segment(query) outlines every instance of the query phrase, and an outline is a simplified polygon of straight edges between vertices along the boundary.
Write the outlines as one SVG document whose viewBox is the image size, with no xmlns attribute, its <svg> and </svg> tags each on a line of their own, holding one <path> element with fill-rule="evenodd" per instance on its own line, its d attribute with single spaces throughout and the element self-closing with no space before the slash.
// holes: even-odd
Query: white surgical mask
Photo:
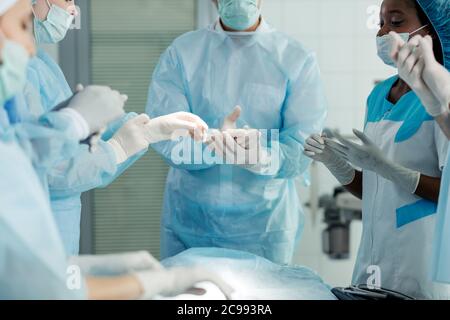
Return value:
<svg viewBox="0 0 450 320">
<path fill-rule="evenodd" d="M 2 56 L 0 67 L 0 107 L 7 101 L 23 90 L 26 82 L 26 72 L 29 59 L 29 55 L 25 48 L 19 44 L 9 40 L 3 42 L 3 47 L 0 53 Z"/>
<path fill-rule="evenodd" d="M 46 20 L 42 21 L 38 19 L 35 14 L 34 21 L 34 30 L 35 38 L 37 43 L 57 43 L 63 40 L 71 26 L 74 18 L 68 11 L 56 5 L 50 4 L 48 0 L 46 0 L 48 5 L 50 9 L 47 16 Z"/>
<path fill-rule="evenodd" d="M 392 40 L 391 35 L 387 34 L 376 38 L 377 48 L 377 52 L 380 59 L 387 65 L 396 68 L 396 64 L 391 57 L 392 47 Z M 408 42 L 412 35 L 427 27 L 429 25 L 425 25 L 410 33 L 400 33 L 399 35 L 405 43 Z"/>
</svg>

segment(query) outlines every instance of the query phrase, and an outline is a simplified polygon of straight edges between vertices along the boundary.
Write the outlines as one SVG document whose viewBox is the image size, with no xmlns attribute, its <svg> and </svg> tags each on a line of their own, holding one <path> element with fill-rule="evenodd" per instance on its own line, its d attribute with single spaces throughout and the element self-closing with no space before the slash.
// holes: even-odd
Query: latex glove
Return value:
<svg viewBox="0 0 450 320">
<path fill-rule="evenodd" d="M 141 285 L 143 289 L 143 293 L 140 299 L 152 299 L 157 296 L 172 297 L 185 293 L 196 287 L 194 286 L 201 282 L 210 282 L 216 285 L 223 293 L 227 299 L 231 299 L 231 295 L 234 290 L 219 277 L 218 276 L 203 269 L 194 267 L 196 268 L 177 268 L 139 272 L 134 274 Z"/>
<path fill-rule="evenodd" d="M 148 148 L 151 141 L 148 125 L 151 119 L 146 114 L 142 114 L 127 121 L 114 135 L 108 142 L 108 143 L 113 149 L 116 155 L 116 160 L 117 164 L 123 163 L 128 159 L 138 153 Z"/>
<path fill-rule="evenodd" d="M 390 34 L 393 40 L 393 51 L 391 54 L 397 65 L 400 78 L 404 80 L 418 96 L 429 114 L 433 116 L 437 116 L 443 113 L 444 111 L 441 103 L 425 82 L 422 76 L 425 68 L 425 62 L 421 57 L 422 55 L 421 50 L 418 48 L 421 36 L 415 36 L 405 44 L 397 33 L 391 32 Z"/>
<path fill-rule="evenodd" d="M 120 254 L 98 255 L 90 255 L 74 256 L 69 258 L 69 265 L 76 265 L 80 268 L 82 273 L 86 275 L 97 276 L 109 276 L 126 274 L 131 272 L 135 272 L 147 270 L 162 270 L 163 268 L 161 264 L 151 255 L 146 251 L 139 251 L 137 252 L 132 252 Z"/>
<path fill-rule="evenodd" d="M 231 164 L 238 165 L 256 174 L 266 175 L 271 174 L 271 156 L 268 150 L 261 144 L 261 135 L 260 131 L 253 129 L 230 129 L 221 132 L 217 132 L 210 137 L 213 141 L 215 154 L 223 159 L 226 164 Z"/>
<path fill-rule="evenodd" d="M 242 110 L 240 106 L 236 106 L 230 114 L 224 119 L 221 129 L 221 131 L 225 131 L 231 129 L 236 129 L 237 127 L 237 120 L 240 118 Z"/>
<path fill-rule="evenodd" d="M 437 61 L 433 52 L 433 40 L 429 35 L 424 38 L 419 38 L 419 47 L 421 50 L 423 60 L 425 64 L 423 72 L 423 78 L 426 84 L 431 90 L 441 103 L 442 109 L 448 110 L 450 102 L 450 74 L 447 69 L 443 66 Z"/>
<path fill-rule="evenodd" d="M 208 147 L 211 151 L 216 151 L 216 155 L 222 155 L 224 152 L 224 138 L 222 132 L 228 130 L 238 128 L 236 123 L 239 118 L 241 114 L 241 106 L 236 106 L 230 114 L 226 116 L 223 122 L 220 130 L 214 129 L 209 130 L 207 137 L 205 142 L 207 143 Z"/>
<path fill-rule="evenodd" d="M 325 140 L 326 136 L 322 136 L 318 134 L 314 134 L 309 137 L 306 141 L 304 147 L 304 154 L 314 160 L 323 163 L 342 185 L 346 185 L 350 184 L 354 180 L 356 172 L 354 168 L 342 157 L 325 144 Z"/>
<path fill-rule="evenodd" d="M 327 138 L 325 140 L 326 144 L 334 151 L 339 154 L 342 158 L 351 163 L 355 166 L 367 170 L 372 171 L 402 187 L 410 193 L 414 193 L 416 190 L 420 180 L 420 173 L 416 171 L 409 169 L 392 162 L 385 157 L 380 149 L 363 133 L 357 130 L 352 130 L 356 136 L 362 143 L 362 145 L 354 143 L 342 137 L 339 133 L 334 133 L 335 136 L 341 144 Z"/>
<path fill-rule="evenodd" d="M 146 126 L 149 138 L 151 144 L 166 140 L 174 140 L 179 137 L 189 135 L 196 141 L 205 141 L 208 129 L 208 125 L 199 117 L 191 113 L 183 112 L 178 112 L 152 119 L 149 122 Z"/>
<path fill-rule="evenodd" d="M 111 122 L 118 119 L 124 115 L 124 106 L 128 98 L 126 95 L 122 95 L 117 91 L 105 86 L 89 86 L 85 88 L 79 86 L 78 91 L 68 102 L 67 107 L 78 112 L 87 123 L 89 130 L 89 135 L 98 132 L 105 127 Z"/>
</svg>

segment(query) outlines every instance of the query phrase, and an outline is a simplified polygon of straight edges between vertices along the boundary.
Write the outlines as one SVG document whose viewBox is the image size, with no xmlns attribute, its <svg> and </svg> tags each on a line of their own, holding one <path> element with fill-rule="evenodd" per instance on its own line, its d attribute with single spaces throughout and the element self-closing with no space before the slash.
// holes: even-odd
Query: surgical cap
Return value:
<svg viewBox="0 0 450 320">
<path fill-rule="evenodd" d="M 450 71 L 450 0 L 416 0 L 423 10 L 432 24 L 439 38 L 443 54 L 444 62 L 444 66 Z"/>
</svg>

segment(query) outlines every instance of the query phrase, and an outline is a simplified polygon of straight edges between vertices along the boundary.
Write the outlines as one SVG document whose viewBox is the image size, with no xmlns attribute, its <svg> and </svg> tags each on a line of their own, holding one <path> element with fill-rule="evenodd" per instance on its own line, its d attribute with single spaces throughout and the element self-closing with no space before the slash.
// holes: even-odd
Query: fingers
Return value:
<svg viewBox="0 0 450 320">
<path fill-rule="evenodd" d="M 395 32 L 391 31 L 389 34 L 391 35 L 392 40 L 392 45 L 391 56 L 395 62 L 398 62 L 398 54 L 400 50 L 405 44 L 405 43 L 401 37 Z"/>
<path fill-rule="evenodd" d="M 416 79 L 420 79 L 421 83 L 422 82 L 424 81 L 422 77 L 425 66 L 425 61 L 422 59 L 420 59 L 416 64 L 411 72 L 411 76 Z M 424 82 L 422 86 L 426 86 Z"/>
<path fill-rule="evenodd" d="M 436 63 L 436 59 L 433 50 L 433 42 L 432 38 L 428 35 L 427 36 L 419 40 L 419 45 L 422 51 L 423 58 L 425 62 L 425 64 L 429 65 L 430 64 Z"/>
<path fill-rule="evenodd" d="M 145 125 L 149 123 L 150 121 L 150 119 L 148 115 L 146 114 L 141 114 L 130 120 L 131 121 L 132 121 L 138 125 Z"/>
<path fill-rule="evenodd" d="M 200 129 L 205 130 L 205 131 L 209 129 L 209 126 L 198 116 L 194 114 L 187 112 L 178 112 L 169 116 L 175 116 L 177 119 L 189 121 L 195 123 Z"/>
<path fill-rule="evenodd" d="M 370 145 L 372 144 L 372 141 L 362 132 L 356 129 L 353 129 L 353 133 L 365 144 Z"/>
<path fill-rule="evenodd" d="M 325 142 L 322 137 L 319 136 L 321 135 L 313 135 L 307 139 L 304 148 L 306 149 L 304 150 L 310 151 L 321 154 L 325 148 Z"/>
<path fill-rule="evenodd" d="M 240 106 L 236 106 L 233 110 L 231 114 L 227 117 L 227 120 L 231 122 L 235 122 L 239 119 L 242 110 Z"/>
<path fill-rule="evenodd" d="M 222 130 L 224 130 L 236 128 L 236 123 L 239 118 L 241 114 L 241 108 L 240 106 L 236 106 L 232 112 L 232 113 L 227 116 L 224 120 L 223 127 L 222 125 Z"/>
<path fill-rule="evenodd" d="M 398 54 L 398 66 L 399 68 L 403 68 L 408 61 L 408 71 L 410 72 L 415 64 L 414 58 L 417 56 L 413 55 L 413 54 L 417 48 L 418 42 L 418 40 L 416 45 L 415 42 L 412 42 L 412 38 L 408 43 L 401 48 Z M 408 60 L 408 59 L 412 54 L 412 58 Z"/>
<path fill-rule="evenodd" d="M 347 158 L 348 149 L 349 148 L 345 146 L 338 143 L 333 140 L 326 138 L 325 141 L 327 146 L 328 146 L 335 152 L 341 156 Z"/>
</svg>

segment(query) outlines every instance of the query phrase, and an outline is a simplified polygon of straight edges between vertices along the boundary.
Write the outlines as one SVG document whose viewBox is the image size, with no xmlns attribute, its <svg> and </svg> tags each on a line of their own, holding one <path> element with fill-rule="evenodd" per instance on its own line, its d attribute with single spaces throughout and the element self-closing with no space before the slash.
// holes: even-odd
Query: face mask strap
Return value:
<svg viewBox="0 0 450 320">
<path fill-rule="evenodd" d="M 419 28 L 411 33 L 410 32 L 410 36 L 411 36 L 424 29 L 430 25 L 428 24 L 425 25 Z"/>
</svg>

